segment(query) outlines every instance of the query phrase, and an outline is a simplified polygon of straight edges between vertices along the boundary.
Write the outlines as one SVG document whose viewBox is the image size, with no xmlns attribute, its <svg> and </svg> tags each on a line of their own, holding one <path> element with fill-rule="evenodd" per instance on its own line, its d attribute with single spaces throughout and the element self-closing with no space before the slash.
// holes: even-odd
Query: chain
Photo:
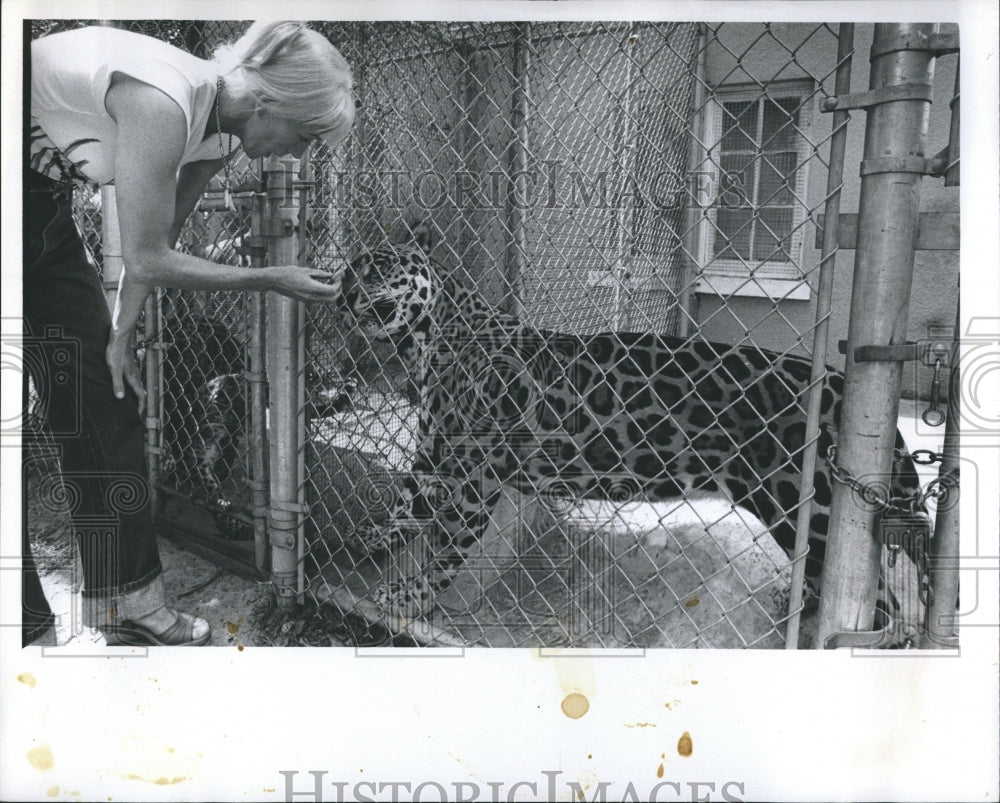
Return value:
<svg viewBox="0 0 1000 803">
<path fill-rule="evenodd" d="M 878 507 L 880 513 L 913 515 L 925 507 L 927 500 L 934 498 L 940 503 L 948 498 L 958 487 L 958 471 L 955 467 L 944 471 L 923 489 L 906 497 L 891 497 L 876 487 L 864 483 L 836 463 L 837 447 L 831 444 L 827 452 L 826 461 L 835 480 L 849 487 L 863 500 Z M 933 590 L 930 583 L 929 560 L 927 544 L 923 542 L 917 550 L 916 567 L 919 583 L 919 599 L 923 605 L 929 606 Z M 920 465 L 930 465 L 943 461 L 943 455 L 929 450 L 918 450 L 910 454 L 896 449 L 894 457 L 898 460 L 908 457 Z M 886 540 L 885 545 L 888 550 L 888 564 L 890 569 L 895 565 L 897 556 L 904 546 L 898 541 L 890 543 Z"/>
<path fill-rule="evenodd" d="M 957 471 L 953 469 L 946 472 L 928 484 L 926 488 L 906 496 L 892 496 L 879 487 L 864 483 L 836 462 L 837 452 L 837 445 L 830 445 L 825 459 L 835 481 L 850 488 L 865 502 L 874 506 L 884 513 L 913 514 L 924 507 L 929 498 L 939 501 L 947 498 L 957 486 Z M 927 450 L 919 450 L 910 455 L 897 450 L 895 454 L 897 459 L 908 456 L 921 465 L 930 465 L 943 459 L 943 455 Z"/>
<path fill-rule="evenodd" d="M 909 457 L 918 465 L 931 465 L 943 461 L 944 454 L 934 452 L 928 449 L 920 449 L 908 454 L 901 450 L 895 450 L 894 454 L 897 460 Z"/>
</svg>

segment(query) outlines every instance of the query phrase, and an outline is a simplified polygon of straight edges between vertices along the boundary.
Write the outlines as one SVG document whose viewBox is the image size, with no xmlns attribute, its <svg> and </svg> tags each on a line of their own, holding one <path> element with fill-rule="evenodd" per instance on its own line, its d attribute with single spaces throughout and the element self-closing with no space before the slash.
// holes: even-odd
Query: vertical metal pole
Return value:
<svg viewBox="0 0 1000 803">
<path fill-rule="evenodd" d="M 162 424 L 161 410 L 162 406 L 160 379 L 163 340 L 159 315 L 159 293 L 155 288 L 145 300 L 144 323 L 146 410 L 145 414 L 147 471 L 151 510 L 156 514 L 162 511 L 162 495 L 160 491 L 160 457 L 161 452 L 160 435 Z"/>
<path fill-rule="evenodd" d="M 810 384 L 808 399 L 805 438 L 806 445 L 802 460 L 802 470 L 789 604 L 790 615 L 786 632 L 786 649 L 798 649 L 800 616 L 797 611 L 801 604 L 808 540 L 811 527 L 810 516 L 817 456 L 823 381 L 826 375 L 829 323 L 831 313 L 844 159 L 849 113 L 844 109 L 833 113 L 821 257 L 818 282 Z M 850 92 L 854 33 L 854 24 L 841 24 L 839 28 L 836 76 L 834 94 L 839 97 Z"/>
<path fill-rule="evenodd" d="M 307 397 L 306 382 L 306 332 L 307 318 L 304 305 L 299 303 L 300 312 L 299 326 L 296 331 L 297 367 L 296 445 L 297 449 L 297 492 L 296 501 L 302 512 L 300 516 L 296 533 L 296 594 L 301 595 L 305 589 L 306 521 L 309 511 L 306 501 L 306 451 L 309 445 L 307 438 L 306 401 Z M 309 211 L 309 188 L 313 182 L 308 181 L 310 164 L 308 151 L 299 163 L 299 181 L 296 193 L 297 209 L 296 230 L 298 235 L 293 239 L 297 248 L 295 264 L 304 265 L 308 262 L 308 246 L 306 236 Z"/>
<path fill-rule="evenodd" d="M 955 75 L 955 82 L 953 96 L 950 102 L 951 117 L 945 176 L 944 186 L 960 186 L 960 62 L 960 58 L 956 60 Z"/>
<path fill-rule="evenodd" d="M 617 221 L 618 238 L 613 275 L 614 312 L 613 329 L 619 331 L 624 327 L 625 283 L 628 279 L 628 266 L 633 238 L 631 228 L 634 224 L 633 197 L 629 195 L 630 200 L 624 204 L 619 202 Z M 632 164 L 631 156 L 635 146 L 632 130 L 632 105 L 633 61 L 631 49 L 636 46 L 638 40 L 634 32 L 634 27 L 631 23 L 627 29 L 625 45 L 626 69 L 624 95 L 621 105 L 622 109 L 622 139 L 619 151 L 619 174 L 623 177 L 631 177 L 629 171 Z"/>
<path fill-rule="evenodd" d="M 298 431 L 300 350 L 298 340 L 302 307 L 300 302 L 273 292 L 267 292 L 267 371 L 270 393 L 269 465 L 270 509 L 268 533 L 271 550 L 271 580 L 279 609 L 287 611 L 295 605 L 298 593 L 298 537 L 299 517 L 303 511 L 299 501 L 299 462 Z M 293 188 L 298 177 L 298 161 L 269 157 L 265 165 L 267 211 L 265 216 L 267 235 L 271 238 L 268 259 L 270 265 L 288 265 L 296 263 L 297 253 L 298 198 Z"/>
<path fill-rule="evenodd" d="M 958 491 L 959 484 L 960 377 L 958 338 L 952 345 L 948 392 L 948 406 L 939 476 L 948 495 L 939 500 L 933 536 L 929 544 L 930 598 L 926 613 L 926 629 L 931 644 L 935 646 L 958 647 L 957 612 L 959 589 L 958 565 L 960 542 Z M 957 310 L 956 321 L 960 320 Z"/>
<path fill-rule="evenodd" d="M 519 23 L 515 44 L 515 56 L 514 77 L 518 81 L 513 118 L 513 126 L 516 134 L 514 160 L 514 180 L 509 200 L 513 247 L 513 259 L 508 262 L 508 293 L 505 306 L 510 314 L 521 317 L 523 300 L 523 275 L 527 266 L 527 244 L 525 220 L 525 208 L 527 204 L 527 177 L 529 157 L 529 142 L 528 135 L 530 100 L 530 54 L 532 43 L 531 23 Z"/>
<path fill-rule="evenodd" d="M 839 465 L 854 476 L 884 485 L 891 469 L 897 424 L 902 362 L 855 362 L 852 350 L 857 346 L 902 344 L 906 341 L 907 320 L 919 206 L 919 188 L 925 154 L 930 101 L 926 99 L 893 100 L 886 96 L 868 110 L 861 187 L 859 220 L 838 457 Z M 835 483 L 820 602 L 819 644 L 837 632 L 870 630 L 873 624 L 882 547 L 873 537 L 876 515 L 871 505 L 863 505 L 846 485 Z M 936 31 L 936 24 L 875 24 L 869 88 L 874 91 L 910 84 L 931 84 L 934 56 L 927 50 L 894 50 L 888 44 L 904 35 L 927 36 Z"/>
<path fill-rule="evenodd" d="M 958 647 L 957 611 L 959 598 L 959 583 L 958 564 L 960 545 L 958 494 L 959 481 L 960 379 L 958 328 L 960 309 L 956 308 L 956 330 L 950 358 L 951 362 L 948 390 L 948 407 L 939 475 L 948 495 L 939 501 L 933 537 L 929 545 L 930 598 L 926 613 L 926 629 L 929 641 L 935 646 Z M 951 103 L 951 120 L 944 186 L 960 186 L 960 58 L 956 64 L 954 91 Z"/>
<path fill-rule="evenodd" d="M 685 230 L 683 241 L 686 266 L 682 288 L 682 294 L 679 299 L 681 308 L 678 335 L 683 338 L 688 336 L 693 318 L 691 311 L 695 278 L 698 270 L 697 255 L 702 216 L 695 174 L 685 177 L 689 190 L 686 194 Z M 689 169 L 693 171 L 703 163 L 705 148 L 705 51 L 707 47 L 706 23 L 697 23 L 697 53 L 693 100 L 694 113 L 692 117 L 688 159 Z"/>
<path fill-rule="evenodd" d="M 265 315 L 264 296 L 259 293 L 250 293 L 248 297 L 249 310 L 247 354 L 247 376 L 249 392 L 250 436 L 250 472 L 251 510 L 254 526 L 254 543 L 255 565 L 261 575 L 266 577 L 270 568 L 270 554 L 268 548 L 267 517 L 268 490 L 267 481 L 267 401 L 265 335 Z M 264 231 L 265 213 L 263 194 L 259 191 L 253 196 L 251 214 L 251 235 L 255 238 L 252 242 L 258 242 Z M 265 256 L 253 247 L 250 258 L 251 266 L 258 269 L 266 264 Z"/>
</svg>

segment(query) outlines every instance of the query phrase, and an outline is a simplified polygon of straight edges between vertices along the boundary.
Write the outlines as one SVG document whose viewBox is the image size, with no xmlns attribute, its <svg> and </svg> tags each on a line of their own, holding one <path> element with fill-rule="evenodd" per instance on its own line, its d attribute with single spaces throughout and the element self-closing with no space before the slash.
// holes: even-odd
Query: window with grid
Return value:
<svg viewBox="0 0 1000 803">
<path fill-rule="evenodd" d="M 706 125 L 707 166 L 714 174 L 715 193 L 708 211 L 702 245 L 700 290 L 753 295 L 786 295 L 790 287 L 800 284 L 802 293 L 791 293 L 790 298 L 808 298 L 808 288 L 802 281 L 801 258 L 806 207 L 806 173 L 811 149 L 807 136 L 815 87 L 811 81 L 773 83 L 765 87 L 717 87 L 708 106 Z"/>
</svg>

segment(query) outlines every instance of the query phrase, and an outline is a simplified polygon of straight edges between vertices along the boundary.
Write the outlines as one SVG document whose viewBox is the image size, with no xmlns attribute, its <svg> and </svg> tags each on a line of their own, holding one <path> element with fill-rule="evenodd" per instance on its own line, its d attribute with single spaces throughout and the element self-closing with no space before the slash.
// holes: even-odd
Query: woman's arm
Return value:
<svg viewBox="0 0 1000 803">
<path fill-rule="evenodd" d="M 113 322 L 112 332 L 106 352 L 106 359 L 112 372 L 113 387 L 118 398 L 124 397 L 124 382 L 131 387 L 139 399 L 139 414 L 143 414 L 145 403 L 145 390 L 134 359 L 136 338 L 134 324 L 153 286 L 136 282 L 124 269 L 120 275 L 119 286 L 112 318 Z M 183 226 L 212 176 L 223 166 L 223 159 L 185 164 L 181 169 L 176 192 L 175 216 L 168 241 L 175 246 Z M 134 321 L 130 328 L 127 321 Z"/>
<path fill-rule="evenodd" d="M 222 158 L 216 160 L 195 162 L 186 164 L 180 170 L 175 198 L 175 215 L 168 239 L 172 247 L 176 245 L 183 227 L 195 207 L 210 179 L 220 171 L 225 163 Z"/>
<path fill-rule="evenodd" d="M 123 378 L 134 389 L 142 387 L 129 347 L 134 340 L 134 329 L 150 287 L 156 285 L 202 290 L 272 290 L 304 301 L 332 301 L 340 294 L 339 282 L 326 272 L 295 266 L 281 266 L 252 269 L 219 264 L 173 250 L 180 224 L 193 207 L 201 188 L 193 190 L 200 171 L 189 171 L 182 186 L 178 187 L 178 168 L 186 140 L 186 122 L 180 107 L 161 91 L 145 83 L 123 76 L 116 76 L 106 96 L 106 108 L 118 125 L 118 144 L 116 162 L 116 192 L 124 265 L 122 282 L 113 317 L 111 338 L 106 355 L 117 397 L 123 396 Z"/>
<path fill-rule="evenodd" d="M 177 216 L 177 173 L 185 142 L 185 120 L 180 108 L 162 92 L 134 79 L 118 77 L 107 93 L 106 106 L 118 124 L 118 145 L 116 163 L 116 191 L 125 268 L 138 283 L 201 290 L 271 290 L 306 301 L 331 301 L 337 297 L 340 288 L 330 284 L 331 275 L 322 271 L 292 266 L 251 269 L 218 264 L 173 250 L 171 239 Z"/>
</svg>

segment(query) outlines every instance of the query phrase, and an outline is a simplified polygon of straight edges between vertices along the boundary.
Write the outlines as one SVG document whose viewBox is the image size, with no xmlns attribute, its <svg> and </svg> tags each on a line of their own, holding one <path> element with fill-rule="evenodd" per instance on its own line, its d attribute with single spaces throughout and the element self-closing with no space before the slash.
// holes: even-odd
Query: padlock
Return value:
<svg viewBox="0 0 1000 803">
<path fill-rule="evenodd" d="M 884 546 L 889 550 L 888 563 L 889 568 L 894 568 L 899 551 L 905 550 L 918 568 L 924 564 L 923 558 L 930 534 L 930 520 L 925 516 L 920 514 L 889 511 L 881 514 L 876 524 L 879 537 Z"/>
</svg>

